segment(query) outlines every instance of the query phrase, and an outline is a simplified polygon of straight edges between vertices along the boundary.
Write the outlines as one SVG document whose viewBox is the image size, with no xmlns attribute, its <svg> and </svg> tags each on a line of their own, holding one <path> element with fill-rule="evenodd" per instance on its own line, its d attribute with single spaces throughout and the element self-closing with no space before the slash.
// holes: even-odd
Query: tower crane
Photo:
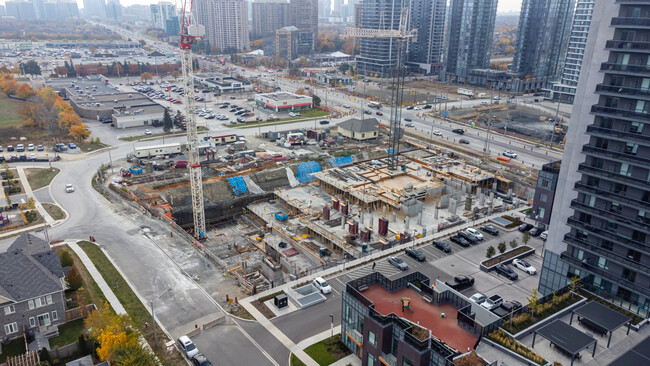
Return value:
<svg viewBox="0 0 650 366">
<path fill-rule="evenodd" d="M 204 36 L 205 30 L 204 25 L 193 24 L 192 13 L 193 0 L 183 0 L 182 14 L 180 36 L 180 43 L 182 66 L 182 78 L 184 94 L 184 102 L 187 121 L 187 136 L 189 160 L 188 168 L 189 168 L 191 188 L 191 195 L 194 223 L 194 233 L 195 237 L 202 238 L 205 234 L 205 219 L 202 180 L 202 172 L 199 157 L 199 143 L 197 131 L 197 124 L 195 111 L 196 105 L 195 105 L 193 73 L 192 56 L 192 44 Z"/>
<path fill-rule="evenodd" d="M 400 15 L 399 25 L 398 29 L 380 29 L 358 28 L 350 27 L 346 28 L 346 36 L 358 38 L 395 38 L 397 47 L 395 66 L 392 70 L 392 90 L 390 126 L 389 155 L 389 163 L 392 170 L 397 169 L 399 152 L 399 144 L 403 133 L 401 127 L 401 118 L 403 95 L 406 71 L 405 60 L 406 40 L 410 38 L 414 39 L 417 35 L 417 29 L 408 29 L 409 17 L 409 12 L 408 8 L 401 8 Z"/>
</svg>

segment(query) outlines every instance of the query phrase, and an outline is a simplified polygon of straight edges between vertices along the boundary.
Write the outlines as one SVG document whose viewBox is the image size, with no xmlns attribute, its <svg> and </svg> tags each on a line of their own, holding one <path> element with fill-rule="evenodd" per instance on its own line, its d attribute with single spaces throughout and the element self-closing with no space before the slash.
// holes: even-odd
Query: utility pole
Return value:
<svg viewBox="0 0 650 366">
<path fill-rule="evenodd" d="M 553 125 L 551 138 L 549 146 L 549 149 L 552 150 L 553 148 L 553 144 L 555 132 L 555 128 L 556 128 L 555 124 L 558 123 L 559 111 L 560 106 L 560 102 L 561 94 L 558 98 L 556 110 L 555 119 Z"/>
</svg>

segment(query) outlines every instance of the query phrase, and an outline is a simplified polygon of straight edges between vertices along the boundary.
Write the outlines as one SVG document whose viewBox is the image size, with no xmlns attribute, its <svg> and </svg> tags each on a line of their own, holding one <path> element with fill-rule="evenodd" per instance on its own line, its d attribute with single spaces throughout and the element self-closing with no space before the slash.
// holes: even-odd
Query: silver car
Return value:
<svg viewBox="0 0 650 366">
<path fill-rule="evenodd" d="M 388 262 L 399 269 L 404 271 L 407 270 L 408 270 L 408 264 L 406 263 L 401 259 L 398 257 L 392 256 L 387 258 Z"/>
</svg>

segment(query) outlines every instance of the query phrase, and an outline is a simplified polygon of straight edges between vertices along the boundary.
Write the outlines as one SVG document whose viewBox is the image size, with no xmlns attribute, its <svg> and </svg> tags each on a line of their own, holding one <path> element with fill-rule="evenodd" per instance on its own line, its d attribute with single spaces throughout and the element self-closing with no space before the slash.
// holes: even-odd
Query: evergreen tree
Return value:
<svg viewBox="0 0 650 366">
<path fill-rule="evenodd" d="M 179 112 L 178 110 L 173 119 L 173 123 L 176 128 L 182 128 L 182 124 L 184 120 L 183 116 L 180 111 Z"/>
<path fill-rule="evenodd" d="M 165 133 L 168 133 L 173 127 L 173 122 L 168 110 L 166 109 L 164 109 L 163 124 L 163 129 Z"/>
</svg>

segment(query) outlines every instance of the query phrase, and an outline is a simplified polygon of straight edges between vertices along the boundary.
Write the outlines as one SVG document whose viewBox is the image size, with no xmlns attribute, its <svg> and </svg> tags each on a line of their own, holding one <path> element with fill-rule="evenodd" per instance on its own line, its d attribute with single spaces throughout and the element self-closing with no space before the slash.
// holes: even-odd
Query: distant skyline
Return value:
<svg viewBox="0 0 650 366">
<path fill-rule="evenodd" d="M 499 0 L 498 5 L 498 12 L 520 12 L 522 0 Z M 136 4 L 155 4 L 161 1 L 158 0 L 120 0 L 120 3 L 124 6 Z M 180 7 L 182 1 L 166 0 Z M 77 0 L 80 9 L 83 7 L 83 0 Z M 0 3 L 4 4 L 6 0 L 0 0 Z"/>
</svg>

